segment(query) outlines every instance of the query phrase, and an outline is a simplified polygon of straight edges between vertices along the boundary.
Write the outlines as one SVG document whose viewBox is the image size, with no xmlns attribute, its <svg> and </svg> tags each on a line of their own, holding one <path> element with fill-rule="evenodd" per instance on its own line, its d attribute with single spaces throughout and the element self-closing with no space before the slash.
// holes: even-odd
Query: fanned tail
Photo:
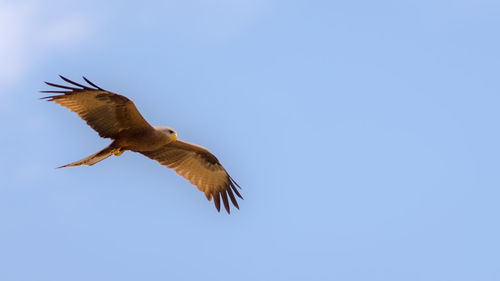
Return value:
<svg viewBox="0 0 500 281">
<path fill-rule="evenodd" d="M 112 149 L 111 145 L 107 147 L 96 153 L 78 161 L 58 167 L 57 168 L 73 167 L 75 166 L 86 165 L 90 166 L 95 164 L 107 158 L 113 154 L 112 152 L 113 148 Z"/>
</svg>

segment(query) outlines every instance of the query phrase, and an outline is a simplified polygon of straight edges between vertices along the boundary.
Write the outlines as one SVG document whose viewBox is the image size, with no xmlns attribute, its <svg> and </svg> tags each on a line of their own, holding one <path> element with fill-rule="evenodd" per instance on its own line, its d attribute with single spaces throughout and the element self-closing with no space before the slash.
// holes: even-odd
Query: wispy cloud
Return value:
<svg viewBox="0 0 500 281">
<path fill-rule="evenodd" d="M 0 38 L 3 38 L 0 42 L 0 61 L 2 61 L 2 67 L 0 67 L 0 82 L 4 82 L 15 79 L 23 69 L 26 63 L 27 44 L 29 43 L 29 32 L 30 18 L 33 13 L 32 8 L 30 5 L 18 3 L 0 3 Z"/>
<path fill-rule="evenodd" d="M 27 71 L 37 63 L 38 58 L 52 50 L 70 49 L 88 38 L 94 30 L 94 26 L 88 18 L 81 14 L 75 14 L 56 16 L 52 16 L 48 19 L 43 16 L 43 7 L 40 2 L 34 1 L 29 2 L 6 2 L 0 3 L 0 60 L 2 64 L 0 68 L 0 85 L 12 84 L 19 80 Z"/>
</svg>

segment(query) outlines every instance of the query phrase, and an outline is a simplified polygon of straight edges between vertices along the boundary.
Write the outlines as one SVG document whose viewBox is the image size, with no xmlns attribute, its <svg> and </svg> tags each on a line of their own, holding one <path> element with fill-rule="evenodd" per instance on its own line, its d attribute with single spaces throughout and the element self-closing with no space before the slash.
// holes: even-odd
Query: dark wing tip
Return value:
<svg viewBox="0 0 500 281">
<path fill-rule="evenodd" d="M 230 208 L 228 200 L 227 194 L 225 190 L 224 190 L 220 192 L 223 202 L 225 208 L 228 214 L 230 214 Z"/>
<path fill-rule="evenodd" d="M 94 87 L 99 90 L 106 91 L 89 80 L 84 76 L 82 76 L 85 81 L 90 85 Z"/>
<path fill-rule="evenodd" d="M 40 100 L 44 100 L 49 102 L 54 100 L 54 97 L 52 96 L 49 96 L 45 97 L 39 98 Z"/>
<path fill-rule="evenodd" d="M 38 91 L 41 93 L 54 93 L 58 94 L 60 93 L 64 94 L 71 93 L 71 91 L 65 91 L 49 90 L 45 90 L 43 91 Z"/>
<path fill-rule="evenodd" d="M 214 194 L 213 197 L 215 206 L 218 212 L 220 212 L 220 197 L 218 192 Z"/>
<path fill-rule="evenodd" d="M 44 83 L 48 85 L 57 88 L 53 90 L 39 91 L 43 93 L 68 94 L 79 91 L 86 90 L 97 90 L 106 91 L 89 80 L 85 77 L 83 75 L 83 79 L 90 85 L 96 88 L 92 88 L 73 81 L 61 75 L 59 75 L 60 78 L 66 82 L 71 84 L 70 86 L 62 85 L 44 81 Z M 65 91 L 64 91 L 60 89 L 65 89 Z"/>
<path fill-rule="evenodd" d="M 233 205 L 239 210 L 239 206 L 237 202 L 233 192 L 231 188 L 227 188 L 227 192 L 229 195 L 229 197 Z"/>
<path fill-rule="evenodd" d="M 230 176 L 228 175 L 229 178 L 231 182 L 239 188 L 241 189 L 240 185 Z"/>
<path fill-rule="evenodd" d="M 60 98 L 66 96 L 64 95 L 53 95 L 55 96 L 51 96 L 41 97 L 40 100 L 51 101 L 53 101 Z M 66 94 L 70 92 L 56 91 L 57 92 L 51 91 L 41 91 L 39 92 L 46 93 L 61 93 Z"/>
<path fill-rule="evenodd" d="M 236 195 L 241 199 L 244 200 L 244 199 L 241 194 L 240 194 L 238 190 L 232 182 L 230 183 L 229 184 L 229 188 L 233 190 Z"/>
<path fill-rule="evenodd" d="M 78 90 L 78 88 L 71 87 L 57 84 L 48 82 L 45 81 L 44 83 L 50 86 L 51 86 L 64 89 L 68 89 L 74 91 L 74 90 Z"/>
<path fill-rule="evenodd" d="M 82 88 L 83 89 L 90 90 L 92 89 L 86 86 L 75 82 L 61 75 L 59 75 L 59 77 L 68 83 L 69 83 Z"/>
</svg>

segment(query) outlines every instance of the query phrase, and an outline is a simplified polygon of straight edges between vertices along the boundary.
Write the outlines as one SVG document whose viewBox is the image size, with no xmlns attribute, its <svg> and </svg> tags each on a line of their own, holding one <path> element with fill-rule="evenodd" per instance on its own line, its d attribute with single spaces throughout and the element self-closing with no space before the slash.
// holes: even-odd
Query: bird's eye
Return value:
<svg viewBox="0 0 500 281">
<path fill-rule="evenodd" d="M 169 130 L 169 133 L 171 134 L 175 133 L 171 130 Z"/>
</svg>

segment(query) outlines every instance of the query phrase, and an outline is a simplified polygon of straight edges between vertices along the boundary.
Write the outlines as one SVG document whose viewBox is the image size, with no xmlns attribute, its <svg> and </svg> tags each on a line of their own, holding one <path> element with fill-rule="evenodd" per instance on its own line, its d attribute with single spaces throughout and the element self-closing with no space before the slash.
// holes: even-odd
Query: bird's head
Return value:
<svg viewBox="0 0 500 281">
<path fill-rule="evenodd" d="M 154 126 L 155 129 L 164 133 L 168 135 L 173 141 L 177 140 L 178 135 L 176 131 L 172 128 L 167 126 Z"/>
</svg>

